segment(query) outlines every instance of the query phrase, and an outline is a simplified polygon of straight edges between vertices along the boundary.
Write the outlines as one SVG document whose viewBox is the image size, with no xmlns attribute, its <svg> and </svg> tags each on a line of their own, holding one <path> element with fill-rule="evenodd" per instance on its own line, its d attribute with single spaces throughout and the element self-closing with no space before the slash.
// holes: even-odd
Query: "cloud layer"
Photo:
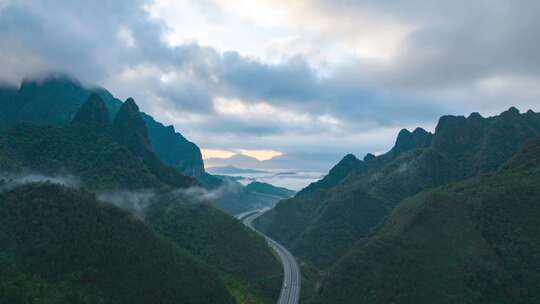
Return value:
<svg viewBox="0 0 540 304">
<path fill-rule="evenodd" d="M 213 0 L 187 1 L 156 0 L 75 2 L 66 0 L 40 1 L 22 1 L 0 0 L 0 81 L 17 82 L 27 75 L 58 71 L 70 73 L 87 83 L 105 86 L 121 98 L 133 96 L 145 111 L 165 122 L 174 124 L 181 132 L 204 148 L 232 150 L 244 149 L 281 151 L 285 153 L 305 153 L 320 150 L 333 154 L 379 152 L 388 149 L 400 128 L 418 126 L 433 128 L 439 116 L 445 114 L 465 114 L 475 110 L 487 115 L 498 113 L 511 105 L 539 110 L 540 84 L 540 40 L 536 39 L 540 26 L 538 1 L 414 1 L 400 2 L 392 1 L 312 0 L 286 1 L 282 0 L 236 1 Z"/>
</svg>

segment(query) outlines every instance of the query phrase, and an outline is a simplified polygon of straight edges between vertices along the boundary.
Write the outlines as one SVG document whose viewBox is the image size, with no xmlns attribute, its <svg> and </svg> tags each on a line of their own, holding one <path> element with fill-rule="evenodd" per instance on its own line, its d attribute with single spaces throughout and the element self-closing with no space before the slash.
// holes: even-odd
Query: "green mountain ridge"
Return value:
<svg viewBox="0 0 540 304">
<path fill-rule="evenodd" d="M 202 260 L 215 267 L 221 274 L 224 281 L 235 295 L 237 287 L 244 290 L 251 302 L 273 303 L 279 294 L 281 285 L 281 266 L 268 247 L 264 239 L 246 228 L 242 223 L 211 206 L 211 203 L 193 203 L 187 196 L 175 193 L 162 196 L 154 203 L 149 206 L 146 212 L 145 221 L 161 235 L 165 236 L 180 247 L 185 249 Z"/>
<path fill-rule="evenodd" d="M 153 151 L 142 116 L 133 100 L 124 103 L 118 111 L 113 123 L 109 122 L 107 111 L 103 101 L 98 95 L 92 95 L 75 116 L 73 122 L 67 127 L 20 124 L 0 132 L 0 172 L 23 176 L 29 172 L 55 176 L 69 174 L 77 176 L 81 181 L 82 192 L 125 191 L 152 191 L 154 195 L 143 213 L 151 212 L 145 226 L 153 231 L 154 237 L 166 241 L 155 245 L 156 250 L 172 242 L 173 249 L 190 256 L 208 270 L 209 285 L 196 280 L 197 288 L 179 284 L 175 293 L 171 292 L 167 284 L 163 285 L 165 295 L 157 294 L 160 302 L 167 303 L 172 300 L 189 303 L 208 303 L 192 296 L 199 297 L 199 292 L 208 292 L 211 300 L 214 292 L 224 291 L 215 303 L 231 303 L 231 295 L 238 303 L 271 303 L 278 295 L 280 270 L 279 264 L 262 238 L 244 227 L 241 223 L 211 206 L 211 202 L 200 202 L 197 196 L 186 196 L 179 198 L 173 194 L 199 187 L 198 182 L 163 163 Z M 29 284 L 30 292 L 25 287 L 21 290 L 11 285 L 6 287 L 15 298 L 30 294 L 43 283 L 51 289 L 44 294 L 36 290 L 38 299 L 56 299 L 57 294 L 62 297 L 71 297 L 71 293 L 64 290 L 64 286 L 83 297 L 90 297 L 87 303 L 99 303 L 98 299 L 114 300 L 112 294 L 102 292 L 94 282 L 83 282 L 78 276 L 69 281 L 57 283 L 46 278 L 33 281 L 33 277 L 40 274 L 30 271 L 22 273 L 16 272 L 9 274 L 8 282 L 15 284 Z M 43 192 L 43 199 L 53 204 L 63 200 L 62 195 L 66 190 Z M 39 234 L 38 227 L 30 225 L 25 216 L 20 215 L 19 226 L 30 233 Z M 93 254 L 89 249 L 76 254 L 82 255 L 80 267 L 91 267 L 85 259 Z M 78 192 L 64 201 L 85 201 L 92 204 L 95 199 L 80 198 Z M 127 296 L 130 292 L 123 290 L 118 293 L 119 303 L 130 303 L 122 297 Z M 81 222 L 82 228 L 87 225 L 83 214 L 74 214 Z M 30 263 L 34 257 L 21 255 L 21 263 Z M 49 207 L 44 206 L 43 213 L 36 214 L 36 221 L 42 216 L 46 216 Z M 65 255 L 75 254 L 77 248 L 67 247 Z M 197 277 L 197 269 L 184 271 Z M 0 247 L 10 251 L 11 242 Z M 268 279 L 251 281 L 256 275 Z M 75 233 L 83 233 L 75 227 L 68 227 Z M 59 268 L 59 275 L 71 275 Z M 129 281 L 136 285 L 138 279 L 131 277 Z M 212 280 L 216 282 L 215 291 L 206 291 L 214 286 Z M 30 200 L 36 205 L 41 201 L 37 198 Z M 60 239 L 57 246 L 70 240 Z M 53 206 L 59 212 L 66 208 Z M 151 302 L 147 297 L 141 297 L 146 303 Z M 112 250 L 110 256 L 121 254 Z M 32 186 L 24 188 L 33 193 Z M 64 216 L 69 219 L 71 210 Z M 23 250 L 32 244 L 24 244 Z M 158 282 L 166 276 L 156 278 Z M 5 254 L 0 249 L 0 257 Z M 119 277 L 118 284 L 124 282 Z M 132 220 L 139 221 L 131 215 Z M 187 276 L 183 273 L 180 279 Z"/>
<path fill-rule="evenodd" d="M 540 233 L 537 228 L 540 222 L 540 138 L 531 141 L 496 173 L 473 178 L 425 191 L 406 200 L 396 207 L 384 223 L 365 239 L 359 241 L 331 270 L 315 303 L 538 303 L 540 293 Z"/>
<path fill-rule="evenodd" d="M 262 182 L 253 181 L 245 187 L 246 191 L 273 196 L 284 198 L 288 198 L 294 196 L 296 192 L 292 190 L 286 188 L 274 186 L 270 184 Z"/>
<path fill-rule="evenodd" d="M 8 129 L 20 124 L 63 128 L 68 127 L 88 98 L 93 95 L 99 96 L 105 104 L 111 125 L 124 104 L 104 88 L 92 88 L 86 87 L 77 80 L 67 75 L 57 74 L 52 74 L 40 79 L 25 79 L 18 88 L 4 85 L 0 85 L 0 129 Z M 144 158 L 146 162 L 147 169 L 167 180 L 166 183 L 180 186 L 189 181 L 180 179 L 175 172 L 167 169 L 171 167 L 179 170 L 185 175 L 196 178 L 201 185 L 210 190 L 220 188 L 224 195 L 218 197 L 215 206 L 231 214 L 256 208 L 273 206 L 276 201 L 244 191 L 239 184 L 232 187 L 222 179 L 205 172 L 202 156 L 199 148 L 176 131 L 173 126 L 165 126 L 147 114 L 140 112 L 148 133 L 148 142 L 142 144 L 148 146 L 135 154 L 141 157 L 142 150 L 146 150 Z M 17 166 L 7 161 L 3 166 Z M 141 186 L 136 183 L 131 188 Z M 144 127 L 139 123 L 138 129 Z M 113 156 L 119 161 L 119 156 Z"/>
<path fill-rule="evenodd" d="M 151 151 L 145 150 L 143 155 L 135 154 L 144 152 L 130 147 L 131 142 L 126 144 L 119 136 L 116 126 L 109 126 L 103 120 L 106 113 L 101 100 L 97 95 L 92 95 L 76 116 L 71 126 L 63 127 L 29 125 L 25 124 L 15 126 L 0 134 L 0 155 L 7 160 L 0 163 L 0 171 L 19 171 L 24 170 L 35 171 L 46 174 L 53 174 L 65 172 L 79 176 L 86 185 L 92 188 L 117 188 L 134 189 L 141 188 L 186 187 L 197 184 L 195 180 L 180 173 L 162 163 Z M 126 128 L 133 130 L 131 123 L 127 122 Z M 146 129 L 142 129 L 143 134 L 139 136 L 146 137 Z M 132 114 L 140 118 L 139 111 Z M 150 149 L 149 145 L 144 148 Z"/>
<path fill-rule="evenodd" d="M 318 267 L 323 268 L 331 267 L 339 258 L 347 252 L 356 241 L 364 237 L 387 216 L 400 201 L 423 190 L 495 171 L 508 160 L 528 140 L 540 134 L 540 114 L 531 111 L 521 114 L 514 107 L 498 116 L 484 118 L 477 114 L 473 114 L 467 118 L 460 116 L 442 116 L 433 135 L 419 129 L 413 132 L 401 131 L 394 148 L 387 153 L 376 157 L 368 156 L 364 162 L 348 155 L 320 181 L 299 192 L 295 198 L 282 201 L 273 209 L 257 220 L 254 225 L 292 250 L 294 254 L 313 263 Z"/>
<path fill-rule="evenodd" d="M 140 221 L 114 207 L 101 203 L 90 193 L 49 184 L 34 184 L 19 187 L 0 194 L 0 285 L 0 302 L 5 303 L 176 303 L 235 303 L 214 271 L 187 253 L 156 235 Z"/>
<path fill-rule="evenodd" d="M 25 79 L 19 88 L 5 86 L 0 88 L 0 121 L 4 121 L 6 127 L 13 126 L 18 123 L 30 123 L 40 125 L 65 126 L 70 124 L 75 115 L 91 94 L 96 94 L 102 98 L 108 108 L 111 122 L 123 103 L 103 88 L 86 88 L 78 80 L 66 75 L 50 75 L 42 79 Z M 174 127 L 164 125 L 156 121 L 149 115 L 142 113 L 143 119 L 148 128 L 150 140 L 157 154 L 166 164 L 179 169 L 184 173 L 190 176 L 197 177 L 204 173 L 204 166 L 199 148 L 194 144 L 185 139 L 180 133 L 175 132 Z"/>
</svg>

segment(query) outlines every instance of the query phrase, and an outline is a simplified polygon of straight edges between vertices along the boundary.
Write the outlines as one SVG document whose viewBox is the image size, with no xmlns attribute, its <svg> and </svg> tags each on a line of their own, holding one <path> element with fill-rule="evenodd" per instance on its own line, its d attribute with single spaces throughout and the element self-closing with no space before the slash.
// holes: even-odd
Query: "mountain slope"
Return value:
<svg viewBox="0 0 540 304">
<path fill-rule="evenodd" d="M 4 121 L 4 126 L 13 126 L 17 123 L 29 123 L 42 125 L 65 126 L 69 124 L 89 96 L 94 93 L 101 97 L 109 110 L 110 119 L 112 120 L 123 103 L 114 97 L 107 91 L 101 88 L 86 88 L 74 78 L 63 75 L 50 75 L 42 79 L 24 80 L 19 89 L 7 87 L 0 87 L 0 121 Z M 196 177 L 204 173 L 204 167 L 202 157 L 198 147 L 184 138 L 181 134 L 177 133 L 172 126 L 165 126 L 155 120 L 150 116 L 143 113 L 143 118 L 148 129 L 150 141 L 159 157 L 167 164 L 180 170 L 185 174 Z"/>
<path fill-rule="evenodd" d="M 306 259 L 323 268 L 329 267 L 353 245 L 355 241 L 367 235 L 371 229 L 383 220 L 400 201 L 423 190 L 482 174 L 495 171 L 517 151 L 520 146 L 530 139 L 540 134 L 540 115 L 531 111 L 521 114 L 514 107 L 498 116 L 483 118 L 476 113 L 468 117 L 446 116 L 441 118 L 433 135 L 419 129 L 413 132 L 401 131 L 393 149 L 387 153 L 377 157 L 367 157 L 363 162 L 348 156 L 321 181 L 310 186 L 301 192 L 293 199 L 280 202 L 275 209 L 267 213 L 256 222 L 257 227 L 290 248 L 298 256 Z"/>
<path fill-rule="evenodd" d="M 282 187 L 277 187 L 267 183 L 254 181 L 249 184 L 245 187 L 246 191 L 253 193 L 256 193 L 264 195 L 273 196 L 280 198 L 289 198 L 295 195 L 296 192 Z"/>
<path fill-rule="evenodd" d="M 207 303 L 234 303 L 215 272 L 175 246 L 159 238 L 141 222 L 116 208 L 97 201 L 94 196 L 84 191 L 64 188 L 49 183 L 23 186 L 0 193 L 0 287 L 0 302 L 5 303 Z"/>
<path fill-rule="evenodd" d="M 189 195 L 179 192 L 162 196 L 146 210 L 145 221 L 159 233 L 186 250 L 217 269 L 230 289 L 232 294 L 248 298 L 251 302 L 262 303 L 274 303 L 279 294 L 281 283 L 281 267 L 275 256 L 271 252 L 264 239 L 244 226 L 240 222 L 211 206 L 209 202 L 193 202 Z"/>
<path fill-rule="evenodd" d="M 74 174 L 81 178 L 84 184 L 95 189 L 113 189 L 117 188 L 134 189 L 172 187 L 184 187 L 196 184 L 193 180 L 166 166 L 152 153 L 146 150 L 144 155 L 134 154 L 139 151 L 129 146 L 124 146 L 125 142 L 119 138 L 114 139 L 112 131 L 103 120 L 106 113 L 100 98 L 93 94 L 75 117 L 73 124 L 68 127 L 39 126 L 31 125 L 19 125 L 0 133 L 0 158 L 7 161 L 0 161 L 0 171 L 33 171 L 51 175 L 64 174 Z"/>
<path fill-rule="evenodd" d="M 381 227 L 367 239 L 361 241 L 334 267 L 324 283 L 318 303 L 537 303 L 540 299 L 540 232 L 537 228 L 540 222 L 540 138 L 531 142 L 508 163 L 503 170 L 493 175 L 474 178 L 424 192 L 406 200 L 397 207 Z"/>
<path fill-rule="evenodd" d="M 216 278 L 226 283 L 227 290 L 242 303 L 271 303 L 279 292 L 280 266 L 262 238 L 246 228 L 233 218 L 216 209 L 206 202 L 207 191 L 198 187 L 193 178 L 182 175 L 179 171 L 163 164 L 153 151 L 143 119 L 135 102 L 129 99 L 118 111 L 114 123 L 110 124 L 107 109 L 99 95 L 92 95 L 76 115 L 69 127 L 18 125 L 0 133 L 0 173 L 17 177 L 36 172 L 57 177 L 68 174 L 80 179 L 80 186 L 100 193 L 104 199 L 131 211 L 136 211 L 138 217 L 144 218 L 155 234 L 174 243 L 175 247 L 194 256 L 217 272 Z M 53 202 L 58 200 L 55 193 L 44 193 L 44 198 Z M 142 190 L 149 194 L 141 204 L 136 198 Z"/>
<path fill-rule="evenodd" d="M 216 198 L 214 204 L 216 207 L 231 215 L 236 215 L 248 211 L 272 207 L 280 200 L 291 196 L 291 190 L 286 189 L 263 183 L 254 182 L 249 185 L 244 186 L 232 177 L 228 176 L 210 176 L 215 179 L 219 179 L 218 184 L 213 187 L 211 191 Z"/>
<path fill-rule="evenodd" d="M 168 166 L 159 159 L 158 155 L 154 152 L 154 148 L 151 144 L 148 130 L 138 107 L 131 97 L 123 103 L 116 116 L 113 122 L 112 129 L 112 134 L 118 142 L 128 148 L 134 155 L 142 160 L 153 174 L 164 183 L 177 187 L 188 187 L 198 185 L 194 178 L 182 175 L 178 170 Z"/>
</svg>

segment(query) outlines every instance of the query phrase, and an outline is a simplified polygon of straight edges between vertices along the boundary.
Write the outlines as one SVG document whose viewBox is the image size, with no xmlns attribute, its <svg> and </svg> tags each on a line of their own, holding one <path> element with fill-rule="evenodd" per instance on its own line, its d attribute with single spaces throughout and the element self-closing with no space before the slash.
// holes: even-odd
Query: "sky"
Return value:
<svg viewBox="0 0 540 304">
<path fill-rule="evenodd" d="M 263 160 L 277 156 L 295 155 L 297 159 L 316 157 L 329 167 L 343 155 L 353 153 L 360 157 L 369 152 L 380 153 L 390 149 L 400 129 L 421 126 L 432 131 L 441 115 L 464 115 L 477 111 L 486 116 L 495 115 L 514 105 L 521 110 L 540 110 L 540 2 L 533 0 L 422 1 L 368 0 L 363 1 L 341 0 L 129 0 L 101 1 L 39 0 L 0 0 L 0 82 L 18 83 L 26 76 L 55 72 L 69 73 L 87 84 L 105 87 L 119 98 L 133 97 L 142 109 L 163 123 L 170 124 L 202 148 L 206 158 L 231 156 L 240 153 Z"/>
</svg>

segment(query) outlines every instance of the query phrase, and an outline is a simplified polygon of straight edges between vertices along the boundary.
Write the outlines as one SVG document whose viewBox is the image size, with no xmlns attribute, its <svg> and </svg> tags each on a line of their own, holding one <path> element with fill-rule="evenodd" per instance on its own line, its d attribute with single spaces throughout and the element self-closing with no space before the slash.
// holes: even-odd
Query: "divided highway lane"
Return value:
<svg viewBox="0 0 540 304">
<path fill-rule="evenodd" d="M 246 212 L 237 216 L 246 226 L 263 236 L 269 245 L 278 255 L 283 266 L 283 270 L 284 274 L 281 292 L 277 304 L 298 304 L 300 295 L 301 281 L 300 269 L 294 257 L 285 247 L 263 234 L 252 226 L 253 221 L 268 210 L 253 210 L 255 211 Z"/>
</svg>

